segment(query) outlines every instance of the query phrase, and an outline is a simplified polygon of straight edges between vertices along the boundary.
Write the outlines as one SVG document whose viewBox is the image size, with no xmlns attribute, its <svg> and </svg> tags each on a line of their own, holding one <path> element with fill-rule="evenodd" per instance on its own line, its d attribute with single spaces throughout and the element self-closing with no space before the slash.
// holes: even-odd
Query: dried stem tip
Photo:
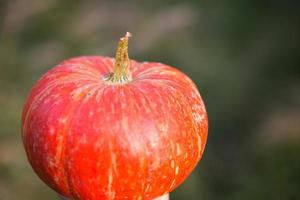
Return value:
<svg viewBox="0 0 300 200">
<path fill-rule="evenodd" d="M 129 70 L 130 66 L 130 62 L 128 54 L 128 41 L 130 36 L 131 38 L 131 35 L 128 31 L 125 36 L 120 39 L 116 53 L 115 58 L 114 68 L 113 71 L 108 80 L 113 83 L 124 83 L 129 81 L 131 77 L 130 71 Z"/>
</svg>

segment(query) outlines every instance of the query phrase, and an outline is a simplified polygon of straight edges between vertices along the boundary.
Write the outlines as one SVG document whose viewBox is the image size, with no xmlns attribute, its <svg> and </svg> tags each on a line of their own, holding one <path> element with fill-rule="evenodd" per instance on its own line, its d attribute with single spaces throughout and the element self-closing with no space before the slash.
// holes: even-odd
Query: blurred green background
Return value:
<svg viewBox="0 0 300 200">
<path fill-rule="evenodd" d="M 58 0 L 0 0 L 0 187 L 0 200 L 44 200 L 57 199 L 55 193 L 37 178 L 27 162 L 20 137 L 20 118 L 23 104 L 31 86 L 46 71 L 66 58 L 82 55 L 93 55 L 97 54 L 113 56 L 119 37 L 129 30 L 133 35 L 130 44 L 130 58 L 142 61 L 158 61 L 177 67 L 191 77 L 198 86 L 207 106 L 210 126 L 208 142 L 204 156 L 197 168 L 184 184 L 171 194 L 172 200 L 187 199 L 191 200 L 204 199 L 208 200 L 223 199 L 233 200 L 246 199 L 268 199 L 293 200 L 300 199 L 300 2 L 296 0 L 244 0 L 220 1 L 204 0 L 174 1 L 168 0 L 136 1 L 104 1 L 88 0 L 84 1 Z"/>
</svg>

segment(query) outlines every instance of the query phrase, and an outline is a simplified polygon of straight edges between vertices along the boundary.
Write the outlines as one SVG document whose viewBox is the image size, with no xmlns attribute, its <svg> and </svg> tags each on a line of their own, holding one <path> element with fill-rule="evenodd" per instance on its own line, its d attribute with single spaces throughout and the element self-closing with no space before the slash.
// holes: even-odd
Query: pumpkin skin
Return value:
<svg viewBox="0 0 300 200">
<path fill-rule="evenodd" d="M 172 191 L 184 181 L 192 171 L 202 156 L 206 143 L 208 131 L 208 119 L 204 104 L 194 83 L 184 74 L 175 68 L 159 63 L 140 63 L 130 59 L 130 66 L 131 80 L 122 84 L 112 84 L 106 81 L 107 75 L 113 71 L 114 59 L 106 57 L 94 56 L 85 56 L 67 60 L 47 72 L 33 87 L 25 104 L 22 116 L 22 138 L 28 159 L 33 169 L 46 184 L 63 196 L 77 200 L 152 199 Z"/>
</svg>

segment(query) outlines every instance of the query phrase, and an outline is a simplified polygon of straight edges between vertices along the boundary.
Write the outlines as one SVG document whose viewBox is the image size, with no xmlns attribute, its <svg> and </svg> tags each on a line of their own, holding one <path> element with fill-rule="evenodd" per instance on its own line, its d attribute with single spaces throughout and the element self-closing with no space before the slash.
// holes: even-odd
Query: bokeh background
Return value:
<svg viewBox="0 0 300 200">
<path fill-rule="evenodd" d="M 0 200 L 50 200 L 57 199 L 56 194 L 37 178 L 27 162 L 20 137 L 20 119 L 23 103 L 31 87 L 40 76 L 54 65 L 67 58 L 82 55 L 93 55 L 97 54 L 113 56 L 119 37 L 129 30 L 133 35 L 130 44 L 130 58 L 142 61 L 158 61 L 177 67 L 191 77 L 198 86 L 207 106 L 210 128 L 207 146 L 203 159 L 190 177 L 170 197 L 174 200 L 187 199 L 192 200 L 203 199 L 210 200 L 221 199 L 230 200 L 251 199 L 296 200 L 300 198 L 300 2 L 296 0 L 236 0 L 228 1 L 194 0 L 108 1 L 84 0 L 80 1 L 62 0 L 0 0 L 0 167 Z"/>
</svg>

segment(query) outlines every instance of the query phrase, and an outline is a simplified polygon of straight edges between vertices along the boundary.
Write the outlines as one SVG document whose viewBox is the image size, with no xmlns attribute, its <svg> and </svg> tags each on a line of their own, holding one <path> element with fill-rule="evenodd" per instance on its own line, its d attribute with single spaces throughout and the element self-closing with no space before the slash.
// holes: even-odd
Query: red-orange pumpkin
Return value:
<svg viewBox="0 0 300 200">
<path fill-rule="evenodd" d="M 152 199 L 168 193 L 178 186 L 187 178 L 202 156 L 206 142 L 208 130 L 208 121 L 204 104 L 194 83 L 184 74 L 175 68 L 159 63 L 137 62 L 128 58 L 127 48 L 129 34 L 120 40 L 115 62 L 112 58 L 97 56 L 84 56 L 66 60 L 49 71 L 35 84 L 30 93 L 23 111 L 22 120 L 22 135 L 25 148 L 28 158 L 34 170 L 43 181 L 60 194 L 73 199 L 84 200 L 129 199 Z"/>
</svg>

